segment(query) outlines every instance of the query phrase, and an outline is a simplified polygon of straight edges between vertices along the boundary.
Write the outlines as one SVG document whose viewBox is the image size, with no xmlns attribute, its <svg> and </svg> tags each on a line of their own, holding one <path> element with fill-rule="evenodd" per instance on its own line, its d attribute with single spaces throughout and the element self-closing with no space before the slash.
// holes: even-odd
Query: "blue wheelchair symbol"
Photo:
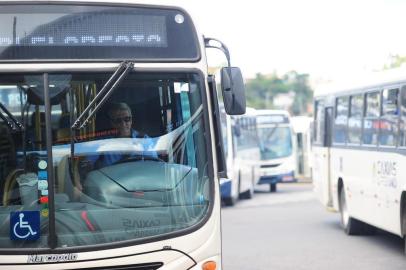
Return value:
<svg viewBox="0 0 406 270">
<path fill-rule="evenodd" d="M 10 212 L 10 236 L 11 240 L 38 240 L 40 236 L 40 215 L 39 211 L 22 211 L 18 212 Z"/>
</svg>

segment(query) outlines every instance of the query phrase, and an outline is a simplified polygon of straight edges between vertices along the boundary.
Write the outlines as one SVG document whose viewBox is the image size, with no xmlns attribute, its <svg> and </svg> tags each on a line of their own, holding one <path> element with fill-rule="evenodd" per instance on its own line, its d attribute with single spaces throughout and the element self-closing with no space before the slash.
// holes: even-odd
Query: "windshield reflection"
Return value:
<svg viewBox="0 0 406 270">
<path fill-rule="evenodd" d="M 49 210 L 49 167 L 53 171 L 57 247 L 82 246 L 109 243 L 163 235 L 191 227 L 206 218 L 212 198 L 209 172 L 205 125 L 199 75 L 186 73 L 129 73 L 99 109 L 95 111 L 93 101 L 110 77 L 111 73 L 49 74 L 49 87 L 51 103 L 51 123 L 47 127 L 43 77 L 23 74 L 0 76 L 0 100 L 12 116 L 4 114 L 0 121 L 0 139 L 7 141 L 7 161 L 0 164 L 0 172 L 3 204 L 0 208 L 0 247 L 20 247 L 27 248 L 48 247 L 47 239 Z M 37 242 L 22 241 L 17 244 L 9 238 L 9 215 L 17 209 L 36 211 L 41 214 L 41 239 Z M 74 122 L 88 109 L 89 122 L 80 129 L 71 129 Z M 27 129 L 15 130 L 6 121 L 14 118 Z M 47 130 L 52 134 L 52 146 L 47 148 Z M 50 154 L 47 150 L 52 150 L 52 164 L 47 163 Z"/>
<path fill-rule="evenodd" d="M 270 127 L 266 128 L 264 127 L 258 128 L 258 134 L 260 142 L 261 160 L 265 160 L 281 158 L 291 155 L 292 151 L 292 140 L 291 129 L 288 127 L 273 126 L 275 127 Z"/>
</svg>

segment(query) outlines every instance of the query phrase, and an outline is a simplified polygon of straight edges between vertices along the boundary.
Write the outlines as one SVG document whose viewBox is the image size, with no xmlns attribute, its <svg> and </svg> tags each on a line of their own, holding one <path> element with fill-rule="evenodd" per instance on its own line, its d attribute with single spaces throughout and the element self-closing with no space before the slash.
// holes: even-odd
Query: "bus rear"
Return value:
<svg viewBox="0 0 406 270">
<path fill-rule="evenodd" d="M 212 112 L 213 101 L 210 96 L 203 37 L 197 34 L 191 18 L 182 8 L 123 3 L 50 2 L 0 2 L 0 78 L 0 192 L 1 196 L 0 217 L 0 269 L 203 269 L 221 269 L 220 200 L 217 175 L 220 156 L 216 150 L 216 119 Z M 234 71 L 227 71 L 234 80 Z"/>
<path fill-rule="evenodd" d="M 271 193 L 277 190 L 277 183 L 286 182 L 292 182 L 296 181 L 295 177 L 296 159 L 294 150 L 293 133 L 290 121 L 289 115 L 286 111 L 268 110 L 257 110 L 257 126 L 261 157 L 260 166 L 260 176 L 258 184 L 269 184 Z"/>
</svg>

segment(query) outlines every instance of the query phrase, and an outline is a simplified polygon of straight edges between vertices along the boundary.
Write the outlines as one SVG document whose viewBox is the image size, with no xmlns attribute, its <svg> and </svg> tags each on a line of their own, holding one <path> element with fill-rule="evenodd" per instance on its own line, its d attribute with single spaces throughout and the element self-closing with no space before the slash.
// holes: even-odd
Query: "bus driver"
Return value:
<svg viewBox="0 0 406 270">
<path fill-rule="evenodd" d="M 107 112 L 110 123 L 113 128 L 117 130 L 118 134 L 118 137 L 123 138 L 127 137 L 136 138 L 139 133 L 132 128 L 132 115 L 130 107 L 125 103 L 113 103 L 109 108 L 108 112 Z"/>
<path fill-rule="evenodd" d="M 142 158 L 147 157 L 158 158 L 156 151 L 150 151 L 155 144 L 155 140 L 146 135 L 143 135 L 139 132 L 133 129 L 133 122 L 132 113 L 130 107 L 125 103 L 111 103 L 108 109 L 107 114 L 111 127 L 116 130 L 117 134 L 117 138 L 142 138 Z M 122 160 L 135 156 L 134 153 L 116 152 L 111 152 L 89 157 L 92 164 L 93 162 L 94 167 L 99 168 L 112 165 Z"/>
</svg>

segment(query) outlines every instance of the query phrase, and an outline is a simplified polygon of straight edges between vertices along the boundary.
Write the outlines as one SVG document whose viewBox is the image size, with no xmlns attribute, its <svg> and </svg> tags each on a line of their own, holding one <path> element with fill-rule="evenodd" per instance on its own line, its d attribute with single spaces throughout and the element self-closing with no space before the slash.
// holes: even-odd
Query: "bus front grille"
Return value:
<svg viewBox="0 0 406 270">
<path fill-rule="evenodd" d="M 262 165 L 259 167 L 264 168 L 270 168 L 277 167 L 281 164 L 265 164 L 267 165 Z"/>
</svg>

